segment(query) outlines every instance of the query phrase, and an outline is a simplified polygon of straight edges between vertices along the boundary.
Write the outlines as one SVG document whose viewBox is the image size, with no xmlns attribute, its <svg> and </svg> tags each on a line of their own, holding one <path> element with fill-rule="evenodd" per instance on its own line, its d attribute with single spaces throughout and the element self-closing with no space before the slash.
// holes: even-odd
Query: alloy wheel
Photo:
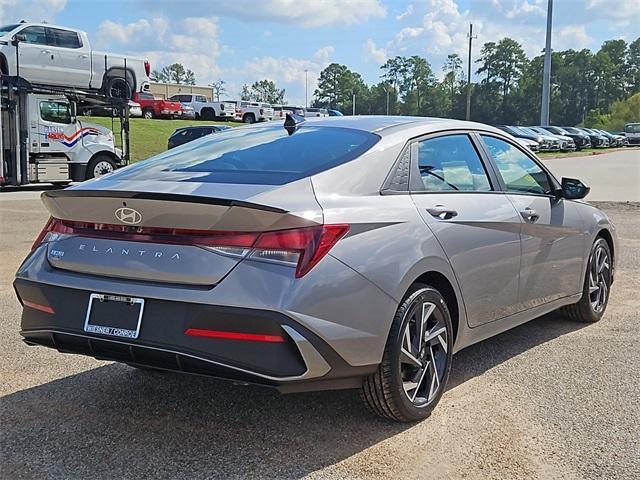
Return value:
<svg viewBox="0 0 640 480">
<path fill-rule="evenodd" d="M 591 306 L 594 312 L 599 313 L 603 311 L 607 303 L 609 289 L 611 264 L 607 250 L 602 245 L 598 245 L 596 249 L 593 253 L 592 259 L 589 270 L 589 298 Z"/>
<path fill-rule="evenodd" d="M 427 406 L 436 396 L 440 389 L 445 372 L 447 360 L 447 330 L 444 321 L 435 313 L 436 305 L 431 302 L 417 303 L 409 310 L 403 334 L 400 355 L 400 366 L 404 393 L 410 401 L 417 407 Z"/>
</svg>

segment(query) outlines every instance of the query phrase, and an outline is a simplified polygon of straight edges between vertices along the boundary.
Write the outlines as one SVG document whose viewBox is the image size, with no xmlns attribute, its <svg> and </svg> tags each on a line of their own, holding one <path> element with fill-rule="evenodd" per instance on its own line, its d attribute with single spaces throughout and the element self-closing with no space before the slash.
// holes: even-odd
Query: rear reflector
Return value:
<svg viewBox="0 0 640 480">
<path fill-rule="evenodd" d="M 33 302 L 23 300 L 23 305 L 30 308 L 43 312 L 50 314 L 54 314 L 55 312 L 53 308 L 47 305 L 38 304 Z"/>
<path fill-rule="evenodd" d="M 185 331 L 185 335 L 191 336 L 212 338 L 219 339 L 235 340 L 274 343 L 281 343 L 285 341 L 284 337 L 277 335 L 272 335 L 248 333 L 210 330 L 189 328 Z"/>
<path fill-rule="evenodd" d="M 302 277 L 312 269 L 349 230 L 349 224 L 319 225 L 294 229 L 265 232 L 246 232 L 199 230 L 177 229 L 157 227 L 135 227 L 123 225 L 101 224 L 63 220 L 51 218 L 34 243 L 32 249 L 45 242 L 54 240 L 56 234 L 129 241 L 169 244 L 189 245 L 205 247 L 234 247 L 253 250 L 249 258 L 256 260 L 263 260 L 296 266 L 296 277 Z"/>
</svg>

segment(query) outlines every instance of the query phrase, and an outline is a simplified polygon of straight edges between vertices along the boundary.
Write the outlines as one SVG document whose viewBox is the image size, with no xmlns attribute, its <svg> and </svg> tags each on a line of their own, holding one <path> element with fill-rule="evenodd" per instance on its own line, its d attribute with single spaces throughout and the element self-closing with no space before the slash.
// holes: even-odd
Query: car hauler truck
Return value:
<svg viewBox="0 0 640 480">
<path fill-rule="evenodd" d="M 92 94 L 72 89 L 35 87 L 21 77 L 0 75 L 0 97 L 1 103 L 0 126 L 0 186 L 39 183 L 67 184 L 73 181 L 82 181 L 108 173 L 128 163 L 128 109 L 125 100 Z M 118 143 L 113 130 L 78 119 L 76 115 L 77 103 L 113 106 L 118 113 L 118 119 L 112 118 L 112 128 L 119 128 Z"/>
</svg>

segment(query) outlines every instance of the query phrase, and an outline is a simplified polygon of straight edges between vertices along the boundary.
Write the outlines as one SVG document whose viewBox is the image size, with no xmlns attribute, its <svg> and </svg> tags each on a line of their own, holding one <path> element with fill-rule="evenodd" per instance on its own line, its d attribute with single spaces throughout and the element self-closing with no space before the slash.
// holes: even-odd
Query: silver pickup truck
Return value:
<svg viewBox="0 0 640 480">
<path fill-rule="evenodd" d="M 150 86 L 150 63 L 144 59 L 102 52 L 92 51 L 86 32 L 45 24 L 23 22 L 0 26 L 0 72 L 7 75 L 19 75 L 33 84 L 73 87 L 98 91 L 110 97 L 131 98 L 134 91 L 148 91 Z"/>
</svg>

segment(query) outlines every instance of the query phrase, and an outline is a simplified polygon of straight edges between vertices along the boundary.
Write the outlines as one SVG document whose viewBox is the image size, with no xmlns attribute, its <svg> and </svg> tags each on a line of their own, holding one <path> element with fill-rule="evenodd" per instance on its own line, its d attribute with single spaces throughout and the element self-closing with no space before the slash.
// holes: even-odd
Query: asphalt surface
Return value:
<svg viewBox="0 0 640 480">
<path fill-rule="evenodd" d="M 627 147 L 623 150 L 617 150 L 609 152 L 601 151 L 596 155 L 547 159 L 543 161 L 557 178 L 566 177 L 578 178 L 592 188 L 588 197 L 589 201 L 631 201 L 640 202 L 640 147 Z"/>
<path fill-rule="evenodd" d="M 130 367 L 23 345 L 18 334 L 20 310 L 11 287 L 12 276 L 47 217 L 39 202 L 23 192 L 0 195 L 0 478 L 101 479 L 297 478 L 332 479 L 402 478 L 407 479 L 442 478 L 507 479 L 539 478 L 640 479 L 640 216 L 640 204 L 602 203 L 619 230 L 618 273 L 606 315 L 598 324 L 588 325 L 570 322 L 553 313 L 456 354 L 449 387 L 430 419 L 411 425 L 390 424 L 368 414 L 355 391 L 322 392 L 282 396 L 276 392 L 255 387 L 240 387 L 212 379 L 167 373 L 137 371 Z"/>
</svg>

